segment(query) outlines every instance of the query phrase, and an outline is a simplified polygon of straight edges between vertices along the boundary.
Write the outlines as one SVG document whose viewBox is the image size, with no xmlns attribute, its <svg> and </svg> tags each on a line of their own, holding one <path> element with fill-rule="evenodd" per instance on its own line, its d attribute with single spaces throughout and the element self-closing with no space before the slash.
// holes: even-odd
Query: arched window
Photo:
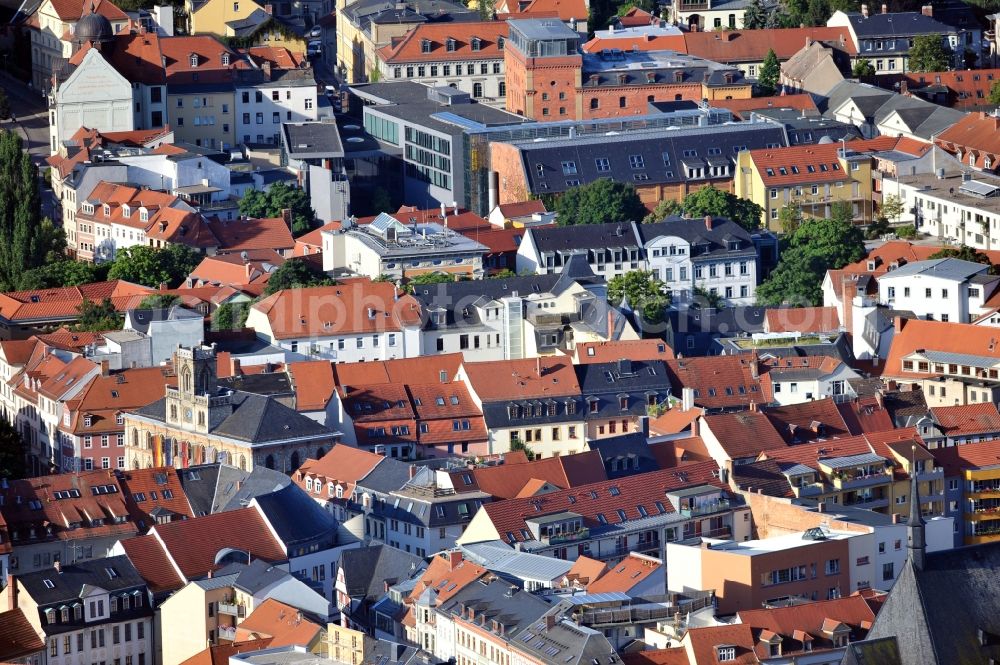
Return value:
<svg viewBox="0 0 1000 665">
<path fill-rule="evenodd" d="M 291 456 L 290 463 L 291 463 L 289 471 L 293 471 L 297 470 L 300 465 L 300 456 L 298 451 L 294 451 Z"/>
<path fill-rule="evenodd" d="M 191 387 L 192 377 L 190 368 L 186 367 L 182 370 L 182 388 L 185 393 L 191 393 Z"/>
<path fill-rule="evenodd" d="M 239 469 L 242 470 L 247 470 L 246 467 L 246 458 L 244 455 L 240 455 L 239 458 Z"/>
<path fill-rule="evenodd" d="M 275 463 L 274 456 L 269 454 L 265 459 L 265 467 L 269 469 L 275 469 Z"/>
<path fill-rule="evenodd" d="M 483 84 L 480 82 L 475 82 L 473 85 L 473 98 L 479 98 L 483 96 Z"/>
<path fill-rule="evenodd" d="M 318 459 L 322 458 L 325 454 L 325 450 L 322 446 L 317 449 L 316 455 L 316 459 Z"/>
</svg>

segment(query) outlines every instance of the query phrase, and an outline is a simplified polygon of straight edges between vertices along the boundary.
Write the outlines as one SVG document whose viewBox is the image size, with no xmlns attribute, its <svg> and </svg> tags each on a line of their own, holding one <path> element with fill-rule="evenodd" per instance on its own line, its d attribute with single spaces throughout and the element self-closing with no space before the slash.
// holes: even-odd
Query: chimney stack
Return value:
<svg viewBox="0 0 1000 665">
<path fill-rule="evenodd" d="M 881 9 L 882 10 L 881 13 L 883 14 L 887 14 L 888 12 L 888 8 L 887 4 L 883 3 Z"/>
<path fill-rule="evenodd" d="M 281 216 L 283 220 L 287 227 L 291 230 L 292 228 L 292 213 L 290 209 L 282 209 Z"/>
<path fill-rule="evenodd" d="M 449 570 L 453 571 L 461 564 L 463 560 L 463 556 L 461 551 L 448 551 Z"/>
<path fill-rule="evenodd" d="M 861 4 L 860 8 L 860 12 L 861 14 L 864 18 L 868 18 L 869 16 L 869 8 L 867 4 Z"/>
<path fill-rule="evenodd" d="M 826 511 L 826 505 L 825 501 L 820 501 L 817 506 L 817 509 L 819 513 L 825 513 Z"/>
<path fill-rule="evenodd" d="M 706 215 L 704 219 L 706 228 L 706 230 L 711 231 L 713 228 L 713 219 L 711 215 Z"/>
<path fill-rule="evenodd" d="M 102 359 L 100 362 L 101 376 L 105 377 L 109 376 L 110 372 L 110 364 L 108 359 Z"/>
<path fill-rule="evenodd" d="M 409 467 L 408 471 L 409 479 L 413 479 L 417 473 L 417 469 L 416 465 L 411 464 Z"/>
<path fill-rule="evenodd" d="M 57 574 L 61 574 L 61 562 L 57 559 L 54 563 L 54 570 L 55 570 Z"/>
<path fill-rule="evenodd" d="M 933 6 L 929 4 L 921 6 L 921 14 L 928 17 L 933 17 Z"/>
<path fill-rule="evenodd" d="M 900 316 L 894 316 L 894 327 L 896 334 L 902 331 L 905 325 L 905 319 Z"/>
</svg>

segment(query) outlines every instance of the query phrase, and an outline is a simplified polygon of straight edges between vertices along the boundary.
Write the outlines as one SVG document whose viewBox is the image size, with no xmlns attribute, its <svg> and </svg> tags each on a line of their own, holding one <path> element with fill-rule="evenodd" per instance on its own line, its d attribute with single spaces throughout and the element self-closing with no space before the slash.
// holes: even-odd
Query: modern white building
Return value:
<svg viewBox="0 0 1000 665">
<path fill-rule="evenodd" d="M 775 360 L 766 370 L 761 372 L 762 383 L 768 382 L 771 393 L 771 402 L 782 406 L 796 404 L 849 394 L 849 380 L 860 378 L 859 374 L 848 365 L 838 358 L 823 356 L 808 356 L 802 358 L 786 359 L 782 361 Z"/>
<path fill-rule="evenodd" d="M 382 212 L 368 225 L 355 225 L 346 221 L 341 229 L 322 231 L 323 267 L 325 271 L 344 270 L 374 279 L 385 276 L 395 280 L 431 273 L 441 273 L 468 279 L 483 278 L 483 256 L 490 251 L 485 245 L 436 223 L 428 222 L 406 221 L 405 215 L 399 215 L 402 220 Z"/>
<path fill-rule="evenodd" d="M 235 100 L 236 137 L 238 142 L 244 144 L 262 144 L 279 145 L 281 141 L 282 123 L 291 122 L 297 123 L 318 119 L 317 85 L 311 69 L 273 70 L 267 67 L 246 72 L 236 87 Z"/>
<path fill-rule="evenodd" d="M 879 303 L 896 310 L 910 311 L 922 318 L 948 322 L 967 323 L 976 318 L 983 308 L 984 301 L 1000 282 L 1000 277 L 988 274 L 989 265 L 949 258 L 909 263 L 889 271 L 878 279 Z"/>
</svg>

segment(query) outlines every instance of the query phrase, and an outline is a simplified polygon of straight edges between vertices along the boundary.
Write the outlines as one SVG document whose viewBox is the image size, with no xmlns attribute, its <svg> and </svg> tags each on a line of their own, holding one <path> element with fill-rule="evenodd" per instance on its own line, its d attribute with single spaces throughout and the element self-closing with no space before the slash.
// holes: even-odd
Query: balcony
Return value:
<svg viewBox="0 0 1000 665">
<path fill-rule="evenodd" d="M 689 518 L 712 514 L 729 510 L 734 506 L 730 500 L 722 498 L 691 507 L 678 509 L 678 513 L 683 516 Z"/>
<path fill-rule="evenodd" d="M 843 506 L 863 508 L 871 510 L 872 509 L 884 508 L 888 507 L 888 499 L 884 497 L 865 497 L 861 496 L 851 500 L 843 500 Z"/>
<path fill-rule="evenodd" d="M 234 603 L 222 602 L 217 603 L 217 609 L 218 613 L 242 618 L 246 615 L 246 610 L 245 606 Z"/>
<path fill-rule="evenodd" d="M 538 540 L 544 545 L 555 545 L 588 539 L 590 535 L 589 528 L 584 527 L 578 531 L 541 536 Z"/>
<path fill-rule="evenodd" d="M 223 626 L 219 626 L 217 630 L 217 635 L 219 640 L 235 641 L 236 637 L 236 627 Z"/>
<path fill-rule="evenodd" d="M 922 471 L 917 474 L 918 481 L 927 481 L 940 480 L 944 478 L 944 473 L 943 468 L 937 467 L 929 471 Z"/>
<path fill-rule="evenodd" d="M 866 474 L 862 473 L 833 475 L 832 482 L 835 487 L 840 490 L 845 490 L 858 489 L 883 484 L 888 484 L 891 480 L 891 476 L 884 472 Z"/>
<path fill-rule="evenodd" d="M 630 625 L 640 623 L 648 623 L 673 618 L 678 608 L 671 606 L 653 606 L 651 607 L 628 607 L 603 610 L 585 611 L 575 614 L 574 618 L 578 619 L 580 625 L 596 627 L 605 627 L 619 625 Z"/>
</svg>

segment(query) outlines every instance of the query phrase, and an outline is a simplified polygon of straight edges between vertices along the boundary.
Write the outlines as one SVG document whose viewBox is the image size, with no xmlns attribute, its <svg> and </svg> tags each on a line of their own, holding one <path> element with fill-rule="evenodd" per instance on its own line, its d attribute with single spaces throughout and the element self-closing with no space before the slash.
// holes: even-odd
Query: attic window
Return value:
<svg viewBox="0 0 1000 665">
<path fill-rule="evenodd" d="M 191 67 L 197 67 L 199 63 L 199 56 L 193 52 L 189 57 L 189 62 Z"/>
<path fill-rule="evenodd" d="M 85 415 L 84 420 L 84 426 L 88 428 L 92 426 L 92 416 L 88 415 Z"/>
<path fill-rule="evenodd" d="M 431 44 L 430 40 L 426 39 L 421 39 L 421 53 L 431 53 Z"/>
<path fill-rule="evenodd" d="M 221 64 L 224 66 L 229 66 L 230 64 L 230 54 L 227 52 L 223 52 L 221 56 Z"/>
<path fill-rule="evenodd" d="M 717 654 L 717 658 L 719 662 L 735 661 L 736 657 L 736 650 L 735 646 L 716 646 Z"/>
<path fill-rule="evenodd" d="M 472 51 L 481 51 L 481 40 L 477 37 L 473 37 L 471 41 L 471 45 Z"/>
<path fill-rule="evenodd" d="M 446 42 L 446 50 L 449 52 L 454 52 L 456 49 L 456 40 L 449 37 Z"/>
<path fill-rule="evenodd" d="M 500 36 L 498 37 L 497 38 L 497 46 L 498 50 L 503 50 L 505 41 L 504 37 Z"/>
</svg>

